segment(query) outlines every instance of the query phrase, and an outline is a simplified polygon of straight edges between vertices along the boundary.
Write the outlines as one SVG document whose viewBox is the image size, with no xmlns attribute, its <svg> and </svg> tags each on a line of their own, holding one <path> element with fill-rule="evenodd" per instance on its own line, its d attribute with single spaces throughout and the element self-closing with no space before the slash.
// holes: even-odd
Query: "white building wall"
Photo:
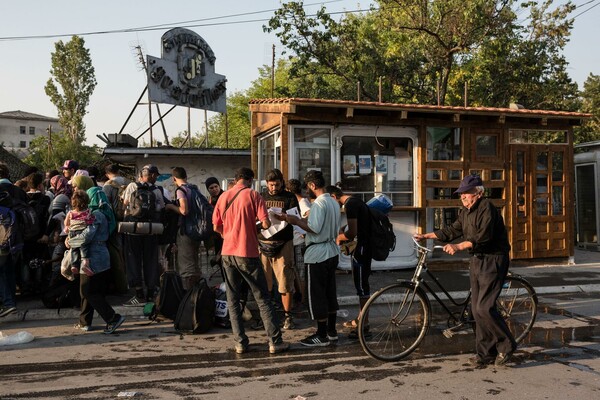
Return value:
<svg viewBox="0 0 600 400">
<path fill-rule="evenodd" d="M 0 143 L 3 143 L 5 149 L 17 154 L 18 156 L 23 157 L 27 155 L 30 144 L 33 139 L 40 136 L 47 136 L 47 128 L 52 125 L 52 131 L 56 133 L 62 130 L 58 122 L 43 120 L 20 119 L 0 118 Z M 25 133 L 21 133 L 24 126 Z"/>
</svg>

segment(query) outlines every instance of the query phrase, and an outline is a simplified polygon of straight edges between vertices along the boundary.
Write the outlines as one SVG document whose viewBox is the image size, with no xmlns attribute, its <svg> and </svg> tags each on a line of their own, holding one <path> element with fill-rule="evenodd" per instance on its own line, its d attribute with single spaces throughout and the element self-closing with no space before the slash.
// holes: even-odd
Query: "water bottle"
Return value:
<svg viewBox="0 0 600 400">
<path fill-rule="evenodd" d="M 337 312 L 337 316 L 343 318 L 348 318 L 349 315 L 349 311 L 345 309 L 339 309 Z"/>
<path fill-rule="evenodd" d="M 30 333 L 25 331 L 21 331 L 13 335 L 5 336 L 0 331 L 0 346 L 5 345 L 9 345 L 22 344 L 30 342 L 34 340 L 34 336 Z"/>
</svg>

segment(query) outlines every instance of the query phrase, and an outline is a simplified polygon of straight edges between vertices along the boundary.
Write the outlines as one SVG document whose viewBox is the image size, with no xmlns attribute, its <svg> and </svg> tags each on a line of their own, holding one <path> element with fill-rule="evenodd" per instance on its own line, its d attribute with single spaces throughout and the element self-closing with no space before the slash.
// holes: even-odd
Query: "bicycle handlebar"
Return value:
<svg viewBox="0 0 600 400">
<path fill-rule="evenodd" d="M 434 245 L 432 250 L 429 248 L 420 244 L 413 235 L 411 238 L 412 239 L 414 244 L 417 248 L 417 249 L 428 252 L 431 252 L 436 249 L 443 249 L 444 247 L 445 246 L 438 245 Z"/>
</svg>

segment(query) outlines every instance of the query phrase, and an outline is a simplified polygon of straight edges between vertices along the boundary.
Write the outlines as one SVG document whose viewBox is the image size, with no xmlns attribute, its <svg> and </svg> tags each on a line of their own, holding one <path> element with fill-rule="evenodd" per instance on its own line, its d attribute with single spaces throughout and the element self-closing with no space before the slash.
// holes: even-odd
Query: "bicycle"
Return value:
<svg viewBox="0 0 600 400">
<path fill-rule="evenodd" d="M 419 345 L 426 335 L 430 326 L 432 313 L 431 304 L 426 291 L 441 305 L 448 315 L 447 329 L 442 332 L 445 337 L 450 338 L 465 327 L 474 326 L 474 322 L 470 315 L 471 290 L 463 301 L 459 302 L 445 289 L 441 283 L 427 268 L 427 255 L 434 250 L 443 246 L 434 246 L 432 250 L 421 245 L 413 238 L 418 255 L 417 266 L 411 279 L 398 282 L 383 288 L 374 293 L 362 309 L 358 325 L 359 340 L 365 352 L 373 358 L 383 361 L 397 361 L 410 355 Z M 537 295 L 530 283 L 523 277 L 509 272 L 497 302 L 497 308 L 506 321 L 517 343 L 521 342 L 531 330 L 536 319 L 538 302 Z M 448 303 L 438 295 L 422 277 L 424 271 L 443 292 L 445 296 L 459 311 L 452 311 Z"/>
</svg>

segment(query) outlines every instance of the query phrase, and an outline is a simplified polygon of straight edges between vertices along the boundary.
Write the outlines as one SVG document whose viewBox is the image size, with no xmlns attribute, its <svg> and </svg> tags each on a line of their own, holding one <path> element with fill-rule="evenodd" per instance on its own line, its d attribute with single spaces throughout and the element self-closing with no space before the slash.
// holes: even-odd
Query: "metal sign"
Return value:
<svg viewBox="0 0 600 400">
<path fill-rule="evenodd" d="M 150 101 L 226 113 L 226 77 L 215 73 L 215 56 L 209 45 L 196 33 L 184 28 L 175 28 L 166 32 L 162 37 L 162 53 L 161 58 L 147 56 L 148 74 L 148 88 Z"/>
</svg>

